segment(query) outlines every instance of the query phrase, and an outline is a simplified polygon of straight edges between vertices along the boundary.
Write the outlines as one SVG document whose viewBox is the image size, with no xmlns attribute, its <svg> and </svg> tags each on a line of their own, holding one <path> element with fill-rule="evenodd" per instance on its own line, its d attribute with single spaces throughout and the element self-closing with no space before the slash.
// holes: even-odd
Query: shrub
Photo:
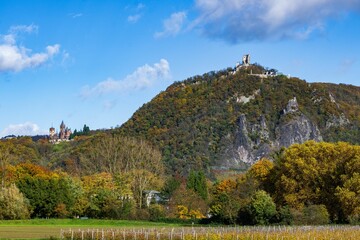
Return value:
<svg viewBox="0 0 360 240">
<path fill-rule="evenodd" d="M 158 204 L 151 204 L 148 209 L 150 217 L 149 220 L 154 221 L 158 221 L 166 216 L 165 215 L 165 214 L 163 206 Z"/>
<path fill-rule="evenodd" d="M 310 205 L 303 208 L 302 211 L 294 210 L 292 210 L 292 214 L 294 217 L 294 223 L 298 225 L 319 225 L 328 224 L 330 221 L 329 214 L 325 206 L 326 205 Z"/>
<path fill-rule="evenodd" d="M 288 206 L 284 206 L 280 208 L 278 212 L 278 222 L 282 225 L 292 225 L 294 222 L 294 218 L 289 207 Z"/>
</svg>

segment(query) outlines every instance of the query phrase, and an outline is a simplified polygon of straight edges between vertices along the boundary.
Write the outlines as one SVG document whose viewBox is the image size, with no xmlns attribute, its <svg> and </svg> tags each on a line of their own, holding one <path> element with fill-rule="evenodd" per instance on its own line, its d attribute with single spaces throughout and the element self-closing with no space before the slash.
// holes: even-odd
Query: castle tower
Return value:
<svg viewBox="0 0 360 240">
<path fill-rule="evenodd" d="M 55 140 L 56 132 L 55 133 L 55 129 L 56 128 L 52 127 L 49 129 L 49 136 L 50 140 Z"/>
<path fill-rule="evenodd" d="M 65 139 L 68 140 L 70 139 L 70 134 L 71 136 L 72 132 L 70 128 L 66 127 L 65 132 Z"/>
<path fill-rule="evenodd" d="M 250 64 L 250 54 L 247 54 L 243 56 L 242 63 L 243 66 L 249 66 Z"/>
<path fill-rule="evenodd" d="M 60 131 L 59 136 L 60 140 L 64 140 L 65 138 L 65 129 L 66 127 L 63 121 L 62 121 L 60 125 Z"/>
</svg>

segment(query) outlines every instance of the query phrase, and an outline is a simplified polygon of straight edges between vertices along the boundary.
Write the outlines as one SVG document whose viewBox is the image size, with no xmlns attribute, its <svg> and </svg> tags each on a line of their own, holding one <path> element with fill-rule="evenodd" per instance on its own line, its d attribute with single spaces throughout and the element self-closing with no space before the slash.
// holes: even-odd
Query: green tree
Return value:
<svg viewBox="0 0 360 240">
<path fill-rule="evenodd" d="M 180 179 L 174 177 L 170 177 L 166 179 L 162 190 L 161 193 L 165 199 L 170 199 L 173 193 L 180 187 L 181 183 Z"/>
<path fill-rule="evenodd" d="M 67 208 L 65 209 L 70 209 L 74 205 L 75 201 L 75 197 L 72 192 L 71 186 L 68 180 L 63 178 L 55 179 L 57 178 L 52 178 L 48 179 L 37 177 L 26 176 L 26 177 L 18 181 L 17 184 L 19 188 L 29 200 L 33 211 L 32 213 L 32 217 L 53 217 L 57 216 L 55 209 L 61 204 Z"/>
<path fill-rule="evenodd" d="M 198 194 L 202 199 L 207 200 L 208 196 L 208 192 L 206 179 L 205 175 L 203 171 L 195 171 L 191 170 L 188 177 L 187 182 L 187 188 L 192 190 Z"/>
<path fill-rule="evenodd" d="M 0 195 L 0 219 L 10 220 L 19 219 L 26 219 L 30 217 L 29 206 L 29 204 L 27 200 L 19 190 L 16 186 L 15 184 L 11 184 L 8 188 L 1 188 Z"/>
<path fill-rule="evenodd" d="M 20 164 L 13 168 L 11 173 L 15 179 L 13 179 L 17 186 L 24 195 L 29 200 L 32 212 L 31 217 L 54 217 L 58 215 L 55 210 L 60 204 L 64 204 L 62 208 L 66 207 L 66 211 L 71 210 L 77 197 L 76 185 L 70 177 L 63 173 L 59 172 L 53 172 L 45 168 L 32 164 Z"/>
<path fill-rule="evenodd" d="M 264 225 L 272 222 L 277 213 L 276 208 L 276 206 L 274 202 L 269 194 L 262 190 L 258 190 L 260 191 L 256 191 L 254 195 L 251 199 L 251 201 L 249 205 L 249 210 L 250 216 L 254 224 Z"/>
<path fill-rule="evenodd" d="M 90 129 L 89 126 L 88 126 L 85 124 L 84 123 L 83 130 L 82 131 L 84 135 L 88 135 L 90 133 Z"/>
</svg>

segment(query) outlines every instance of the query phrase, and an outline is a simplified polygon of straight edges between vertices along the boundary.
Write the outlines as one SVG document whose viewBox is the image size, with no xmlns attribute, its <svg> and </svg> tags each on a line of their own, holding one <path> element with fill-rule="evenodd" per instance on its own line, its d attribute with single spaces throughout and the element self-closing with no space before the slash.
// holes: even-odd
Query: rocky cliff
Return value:
<svg viewBox="0 0 360 240">
<path fill-rule="evenodd" d="M 226 149 L 226 153 L 224 157 L 225 161 L 223 163 L 219 162 L 219 166 L 225 166 L 229 168 L 236 168 L 241 162 L 252 164 L 263 157 L 269 157 L 273 151 L 279 150 L 282 147 L 287 147 L 295 143 L 302 143 L 309 140 L 322 141 L 323 139 L 317 125 L 313 123 L 310 119 L 299 110 L 296 98 L 290 99 L 279 120 L 281 120 L 275 129 L 275 134 L 273 138 L 270 138 L 270 134 L 268 124 L 265 117 L 261 115 L 258 123 L 249 124 L 246 120 L 246 115 L 242 114 L 239 118 L 237 128 L 234 135 L 235 141 Z"/>
</svg>

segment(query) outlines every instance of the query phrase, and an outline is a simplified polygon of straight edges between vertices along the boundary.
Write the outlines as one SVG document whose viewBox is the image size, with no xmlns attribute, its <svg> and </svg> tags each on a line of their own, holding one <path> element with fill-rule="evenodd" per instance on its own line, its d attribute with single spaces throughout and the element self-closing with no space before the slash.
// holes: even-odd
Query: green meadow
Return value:
<svg viewBox="0 0 360 240">
<path fill-rule="evenodd" d="M 112 220 L 104 220 L 88 219 L 84 220 L 78 219 L 33 219 L 31 220 L 12 220 L 0 221 L 0 239 L 40 239 L 59 238 L 61 230 L 78 229 L 92 229 L 129 228 L 139 228 L 172 227 L 176 227 L 181 225 L 177 224 L 173 224 L 153 222 L 143 221 Z"/>
</svg>

